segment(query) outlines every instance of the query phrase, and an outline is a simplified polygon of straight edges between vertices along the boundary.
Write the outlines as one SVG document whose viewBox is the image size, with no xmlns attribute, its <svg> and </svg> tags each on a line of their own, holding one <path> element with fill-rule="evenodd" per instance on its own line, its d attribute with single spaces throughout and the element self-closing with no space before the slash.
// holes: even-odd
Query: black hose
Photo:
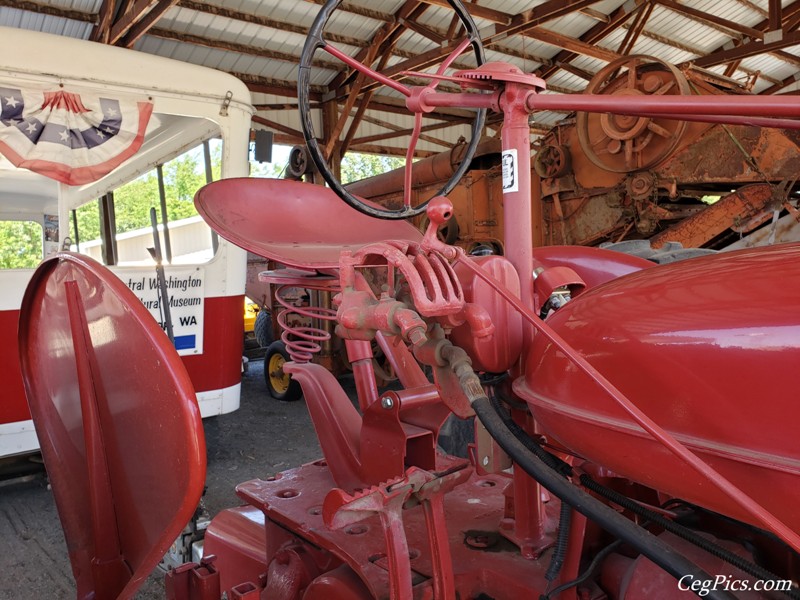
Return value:
<svg viewBox="0 0 800 600">
<path fill-rule="evenodd" d="M 557 538 L 553 550 L 548 568 L 545 573 L 545 579 L 549 582 L 556 580 L 561 572 L 568 547 L 569 533 L 571 524 L 572 508 L 567 502 L 561 503 Z"/>
<path fill-rule="evenodd" d="M 534 440 L 503 410 L 499 394 L 490 399 L 491 405 L 506 426 L 517 439 L 524 444 L 527 449 L 533 453 L 549 467 L 565 477 L 572 475 L 572 469 L 569 464 L 545 450 Z M 567 550 L 572 513 L 572 508 L 567 502 L 561 502 L 557 539 L 553 551 L 548 568 L 545 574 L 545 579 L 550 582 L 554 581 L 560 573 Z M 503 402 L 507 402 L 508 398 L 503 398 Z"/>
<path fill-rule="evenodd" d="M 727 550 L 695 532 L 691 529 L 644 507 L 626 496 L 597 482 L 587 475 L 583 473 L 580 477 L 581 484 L 588 489 L 637 515 L 644 517 L 654 524 L 695 545 L 712 555 L 757 578 L 765 581 L 781 579 L 777 575 L 758 565 L 738 555 Z M 782 591 L 790 598 L 800 600 L 800 593 L 796 590 Z"/>
<path fill-rule="evenodd" d="M 565 477 L 571 476 L 573 472 L 571 465 L 546 450 L 539 444 L 506 413 L 502 407 L 499 396 L 491 397 L 490 403 L 492 407 L 505 426 L 514 436 L 519 441 L 531 452 L 549 467 L 558 473 Z"/>
<path fill-rule="evenodd" d="M 616 540 L 595 554 L 591 562 L 585 570 L 574 579 L 556 587 L 552 590 L 541 595 L 539 600 L 549 600 L 564 591 L 580 584 L 588 579 L 595 571 L 602 561 L 622 544 L 622 540 Z"/>
<path fill-rule="evenodd" d="M 484 395 L 473 402 L 472 407 L 483 425 L 506 453 L 528 474 L 556 496 L 621 540 L 629 544 L 661 568 L 678 580 L 688 575 L 694 579 L 710 580 L 712 577 L 669 545 L 568 481 L 549 467 L 516 438 L 493 408 L 488 398 Z M 730 600 L 734 597 L 724 590 L 704 590 L 709 600 Z"/>
<path fill-rule="evenodd" d="M 512 408 L 523 412 L 530 415 L 530 409 L 526 402 L 511 397 L 501 388 L 497 388 L 495 391 L 495 395 L 505 404 Z"/>
<path fill-rule="evenodd" d="M 761 580 L 779 580 L 778 576 L 753 562 L 730 551 L 698 534 L 691 529 L 650 510 L 624 495 L 599 483 L 586 474 L 582 474 L 580 478 L 581 484 L 588 489 L 610 500 L 616 504 L 640 516 L 683 539 L 697 546 L 712 555 Z M 568 476 L 573 473 L 570 465 L 542 448 L 537 442 L 504 412 L 498 400 L 492 399 L 492 405 L 513 435 L 541 460 L 560 474 Z M 796 600 L 800 600 L 800 593 L 796 590 L 783 591 L 787 596 Z"/>
</svg>

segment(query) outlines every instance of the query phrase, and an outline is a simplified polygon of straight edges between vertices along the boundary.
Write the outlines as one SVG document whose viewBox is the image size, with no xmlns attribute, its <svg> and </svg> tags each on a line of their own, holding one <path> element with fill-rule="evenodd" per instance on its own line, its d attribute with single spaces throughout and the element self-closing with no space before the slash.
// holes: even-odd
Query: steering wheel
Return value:
<svg viewBox="0 0 800 600">
<path fill-rule="evenodd" d="M 311 159 L 324 179 L 340 198 L 358 211 L 380 219 L 398 220 L 416 216 L 424 212 L 431 198 L 415 207 L 411 207 L 411 182 L 412 160 L 421 129 L 422 112 L 415 112 L 415 123 L 406 157 L 406 167 L 404 193 L 404 205 L 401 209 L 391 210 L 367 203 L 348 192 L 331 171 L 316 138 L 310 112 L 310 73 L 312 58 L 317 50 L 322 49 L 368 77 L 401 93 L 407 98 L 412 97 L 412 88 L 375 71 L 369 66 L 354 59 L 332 46 L 323 39 L 323 29 L 342 0 L 328 0 L 320 11 L 310 29 L 301 55 L 298 79 L 298 99 L 302 129 Z M 471 46 L 478 66 L 484 64 L 484 52 L 476 25 L 460 0 L 447 0 L 459 19 L 467 35 L 443 61 L 437 71 L 437 75 L 442 75 L 461 53 Z M 477 148 L 485 121 L 486 109 L 478 109 L 472 124 L 470 141 L 458 168 L 434 197 L 449 194 L 467 170 Z M 434 91 L 440 81 L 433 79 L 424 89 Z"/>
</svg>

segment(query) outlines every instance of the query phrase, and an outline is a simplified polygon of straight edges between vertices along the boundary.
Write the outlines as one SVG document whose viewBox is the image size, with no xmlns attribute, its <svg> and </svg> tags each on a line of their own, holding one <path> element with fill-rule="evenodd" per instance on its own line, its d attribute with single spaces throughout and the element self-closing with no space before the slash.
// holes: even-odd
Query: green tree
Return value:
<svg viewBox="0 0 800 600">
<path fill-rule="evenodd" d="M 347 152 L 342 160 L 341 167 L 342 184 L 346 184 L 377 175 L 405 166 L 405 159 L 398 157 L 383 156 L 368 154 Z"/>
<path fill-rule="evenodd" d="M 6 269 L 35 268 L 42 258 L 42 225 L 31 221 L 5 221 L 0 223 L 0 268 Z"/>
<path fill-rule="evenodd" d="M 165 164 L 163 168 L 168 221 L 172 222 L 197 215 L 193 200 L 195 192 L 206 183 L 205 170 L 202 163 L 202 148 L 197 148 Z M 160 203 L 157 174 L 153 171 L 126 184 L 114 191 L 115 216 L 117 234 L 150 226 L 150 207 L 156 207 L 160 220 Z M 78 227 L 81 242 L 100 238 L 99 210 L 97 202 L 89 202 L 77 210 Z M 212 172 L 214 180 L 219 178 L 221 158 L 219 145 L 212 145 Z M 74 231 L 70 234 L 75 239 Z"/>
</svg>

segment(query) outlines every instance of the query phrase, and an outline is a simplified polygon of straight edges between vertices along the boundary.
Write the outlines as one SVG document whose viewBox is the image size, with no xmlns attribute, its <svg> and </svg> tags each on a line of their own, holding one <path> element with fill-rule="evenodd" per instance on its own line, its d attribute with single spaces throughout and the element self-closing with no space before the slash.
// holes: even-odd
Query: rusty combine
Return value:
<svg viewBox="0 0 800 600">
<path fill-rule="evenodd" d="M 793 227 L 800 218 L 793 195 L 800 163 L 798 152 L 800 137 L 795 130 L 761 127 L 757 125 L 680 121 L 657 116 L 639 117 L 581 112 L 568 114 L 539 140 L 533 167 L 534 188 L 533 227 L 535 245 L 589 245 L 647 239 L 655 250 L 672 241 L 686 248 L 723 249 L 772 221 L 776 210 L 782 215 L 791 215 L 778 230 L 779 241 L 797 240 L 798 233 Z M 484 139 L 466 175 L 450 194 L 455 216 L 442 228 L 441 239 L 468 249 L 502 252 L 502 191 L 499 138 Z M 655 95 L 681 96 L 704 95 L 750 95 L 743 84 L 691 65 L 680 68 L 648 56 L 630 56 L 610 63 L 591 80 L 584 93 L 628 97 Z M 464 144 L 440 155 L 419 162 L 415 174 L 413 198 L 430 196 L 459 166 Z M 354 193 L 394 208 L 402 203 L 403 175 L 401 170 L 348 185 Z M 756 243 L 765 243 L 769 236 L 760 236 Z M 415 222 L 424 230 L 424 217 Z"/>
</svg>

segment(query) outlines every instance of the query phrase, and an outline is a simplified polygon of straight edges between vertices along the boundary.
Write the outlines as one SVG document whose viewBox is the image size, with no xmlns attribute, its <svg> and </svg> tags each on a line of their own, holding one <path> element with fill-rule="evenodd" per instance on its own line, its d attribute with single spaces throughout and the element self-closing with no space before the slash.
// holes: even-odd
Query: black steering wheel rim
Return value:
<svg viewBox="0 0 800 600">
<path fill-rule="evenodd" d="M 327 22 L 342 0 L 328 0 L 318 14 L 310 29 L 301 55 L 298 79 L 298 102 L 303 134 L 311 158 L 323 178 L 337 195 L 349 205 L 360 212 L 380 219 L 397 220 L 410 218 L 423 213 L 429 201 L 434 197 L 448 194 L 463 176 L 467 170 L 477 149 L 486 117 L 486 109 L 478 109 L 471 130 L 471 138 L 459 166 L 439 191 L 430 198 L 415 207 L 407 207 L 397 210 L 381 209 L 366 203 L 347 191 L 338 179 L 332 173 L 323 155 L 315 134 L 310 109 L 310 76 L 311 64 L 314 53 L 325 46 L 322 33 Z M 447 0 L 459 18 L 467 33 L 469 41 L 479 66 L 485 62 L 483 46 L 475 23 L 460 0 Z"/>
</svg>

